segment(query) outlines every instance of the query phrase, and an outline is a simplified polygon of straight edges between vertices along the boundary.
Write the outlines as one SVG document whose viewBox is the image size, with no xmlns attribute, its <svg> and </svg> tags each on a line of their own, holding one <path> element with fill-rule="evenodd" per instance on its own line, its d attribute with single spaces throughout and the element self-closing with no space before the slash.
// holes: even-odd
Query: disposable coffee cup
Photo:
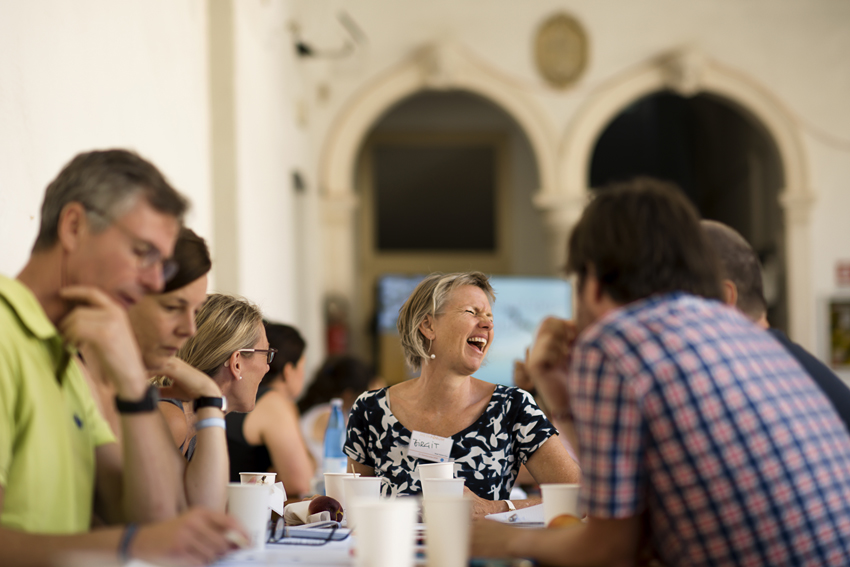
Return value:
<svg viewBox="0 0 850 567">
<path fill-rule="evenodd" d="M 463 497 L 465 479 L 461 478 L 425 478 L 421 480 L 423 498 L 427 499 L 437 497 Z"/>
<path fill-rule="evenodd" d="M 418 508 L 415 498 L 368 499 L 356 498 L 350 505 L 358 523 L 355 545 L 355 566 L 360 567 L 410 567 L 414 566 L 415 546 L 415 530 Z"/>
<path fill-rule="evenodd" d="M 250 545 L 252 549 L 260 550 L 264 548 L 268 537 L 267 532 L 270 518 L 269 507 L 269 499 L 271 495 L 268 486 L 260 484 L 229 483 L 227 487 L 227 512 L 241 524 L 250 540 Z"/>
<path fill-rule="evenodd" d="M 267 486 L 270 492 L 269 507 L 269 515 L 273 509 L 278 515 L 283 515 L 284 504 L 286 499 L 286 493 L 282 483 L 275 483 L 276 473 L 262 472 L 240 472 L 240 479 L 242 484 L 262 485 Z"/>
<path fill-rule="evenodd" d="M 262 472 L 239 472 L 240 478 L 242 484 L 261 484 L 274 485 L 275 481 L 276 473 Z"/>
<path fill-rule="evenodd" d="M 544 521 L 547 526 L 552 519 L 557 516 L 565 514 L 580 517 L 579 508 L 579 500 L 580 484 L 571 484 L 559 483 L 547 484 L 545 483 L 540 485 L 543 502 Z"/>
<path fill-rule="evenodd" d="M 420 479 L 433 478 L 439 478 L 450 479 L 454 478 L 454 462 L 444 462 L 442 463 L 419 463 L 417 469 Z"/>
<path fill-rule="evenodd" d="M 381 493 L 381 485 L 384 483 L 390 484 L 389 478 L 381 477 L 371 477 L 362 476 L 358 477 L 349 477 L 343 479 L 345 502 L 351 503 L 357 500 L 369 500 L 376 501 L 380 499 Z M 356 514 L 352 508 L 346 516 L 347 528 L 356 529 Z"/>
<path fill-rule="evenodd" d="M 351 478 L 360 477 L 359 473 L 324 473 L 325 487 L 325 495 L 337 500 L 341 505 L 345 512 L 346 506 L 345 491 L 343 481 L 347 478 Z"/>
<path fill-rule="evenodd" d="M 428 567 L 464 567 L 468 566 L 471 519 L 472 509 L 470 500 L 459 497 L 427 497 L 423 500 L 426 528 L 426 554 Z"/>
</svg>

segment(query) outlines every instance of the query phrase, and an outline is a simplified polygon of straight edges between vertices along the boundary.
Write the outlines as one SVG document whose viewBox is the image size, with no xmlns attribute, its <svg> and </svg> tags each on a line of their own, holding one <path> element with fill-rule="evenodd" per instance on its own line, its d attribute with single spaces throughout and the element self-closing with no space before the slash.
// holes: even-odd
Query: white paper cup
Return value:
<svg viewBox="0 0 850 567">
<path fill-rule="evenodd" d="M 431 463 L 423 464 L 421 463 L 417 465 L 417 470 L 419 473 L 420 479 L 433 478 L 439 478 L 450 479 L 454 478 L 454 462 L 445 462 L 443 463 Z"/>
<path fill-rule="evenodd" d="M 421 480 L 423 498 L 427 499 L 435 497 L 462 497 L 464 492 L 464 486 L 465 480 L 462 478 L 452 478 L 448 479 L 442 478 L 426 478 Z"/>
<path fill-rule="evenodd" d="M 360 567 L 412 567 L 414 563 L 415 530 L 418 508 L 416 498 L 401 498 L 372 500 L 359 498 L 350 503 L 358 522 L 358 528 L 355 543 L 355 566 Z"/>
<path fill-rule="evenodd" d="M 579 498 L 580 484 L 544 484 L 540 484 L 543 502 L 544 521 L 547 526 L 554 517 L 564 514 L 580 517 L 578 508 L 579 504 Z"/>
<path fill-rule="evenodd" d="M 275 481 L 276 473 L 260 472 L 239 472 L 240 478 L 242 484 L 261 484 L 274 485 Z"/>
<path fill-rule="evenodd" d="M 264 549 L 267 538 L 267 531 L 270 517 L 269 510 L 269 504 L 270 492 L 268 486 L 256 484 L 229 483 L 227 487 L 227 503 L 228 513 L 240 522 L 251 541 L 251 548 L 256 549 Z"/>
<path fill-rule="evenodd" d="M 380 499 L 381 493 L 381 484 L 385 482 L 389 484 L 389 479 L 384 477 L 371 477 L 361 476 L 359 477 L 349 477 L 343 479 L 345 502 L 350 503 L 358 499 L 376 501 Z M 353 529 L 356 527 L 356 514 L 352 508 L 346 516 L 347 523 L 347 527 Z"/>
<path fill-rule="evenodd" d="M 423 499 L 426 527 L 426 544 L 427 566 L 432 567 L 464 567 L 468 566 L 471 517 L 472 509 L 470 500 L 459 497 L 437 497 Z"/>
<path fill-rule="evenodd" d="M 276 473 L 262 472 L 240 472 L 240 479 L 242 484 L 260 484 L 268 487 L 271 495 L 269 502 L 269 514 L 273 510 L 282 515 L 283 510 L 286 499 L 286 493 L 282 483 L 275 483 Z"/>
<path fill-rule="evenodd" d="M 343 480 L 347 478 L 360 477 L 359 473 L 324 473 L 325 491 L 325 495 L 335 499 L 339 502 L 345 511 L 347 509 L 345 495 Z"/>
</svg>

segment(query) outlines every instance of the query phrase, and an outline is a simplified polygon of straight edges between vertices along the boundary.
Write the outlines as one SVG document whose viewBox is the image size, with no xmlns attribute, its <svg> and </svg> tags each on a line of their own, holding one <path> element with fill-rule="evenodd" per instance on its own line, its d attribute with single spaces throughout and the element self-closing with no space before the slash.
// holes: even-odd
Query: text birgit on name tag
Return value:
<svg viewBox="0 0 850 567">
<path fill-rule="evenodd" d="M 430 434 L 425 433 L 418 431 L 414 431 L 411 436 L 411 440 L 408 451 L 409 456 L 431 461 L 436 462 L 446 462 L 450 460 L 450 454 L 454 441 L 450 438 L 445 438 Z"/>
</svg>

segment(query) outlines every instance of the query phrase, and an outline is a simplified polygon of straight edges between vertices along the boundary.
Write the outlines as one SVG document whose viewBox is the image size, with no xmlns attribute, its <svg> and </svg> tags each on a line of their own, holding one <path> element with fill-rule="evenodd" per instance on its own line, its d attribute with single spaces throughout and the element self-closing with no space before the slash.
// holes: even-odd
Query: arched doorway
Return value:
<svg viewBox="0 0 850 567">
<path fill-rule="evenodd" d="M 784 221 L 778 197 L 785 181 L 777 147 L 760 125 L 722 98 L 709 94 L 685 97 L 669 91 L 661 91 L 646 96 L 632 103 L 611 121 L 596 141 L 591 160 L 589 186 L 596 188 L 613 181 L 627 179 L 637 175 L 647 175 L 675 182 L 693 202 L 703 217 L 724 222 L 739 231 L 753 246 L 765 267 L 765 289 L 769 306 L 768 317 L 772 325 L 787 331 L 787 291 L 785 285 Z"/>
<path fill-rule="evenodd" d="M 637 67 L 626 71 L 600 87 L 579 109 L 565 134 L 558 152 L 559 180 L 552 193 L 540 195 L 538 199 L 541 204 L 551 203 L 552 216 L 562 219 L 560 230 L 567 235 L 573 221 L 579 217 L 588 194 L 593 150 L 601 134 L 616 117 L 634 102 L 659 91 L 671 90 L 684 96 L 707 95 L 718 97 L 764 131 L 775 146 L 779 157 L 783 182 L 778 198 L 782 213 L 784 237 L 785 278 L 784 285 L 787 292 L 787 325 L 790 337 L 812 351 L 816 348 L 814 317 L 816 303 L 812 293 L 810 257 L 811 241 L 809 226 L 814 194 L 811 189 L 806 156 L 799 128 L 794 118 L 770 92 L 746 75 L 711 60 L 697 50 L 684 49 L 664 54 Z"/>
<path fill-rule="evenodd" d="M 361 253 L 357 236 L 362 225 L 363 194 L 356 189 L 356 182 L 363 173 L 362 154 L 373 128 L 397 105 L 424 92 L 434 95 L 466 96 L 497 109 L 501 114 L 509 116 L 514 127 L 521 131 L 532 156 L 531 162 L 536 173 L 537 186 L 528 189 L 529 196 L 555 193 L 557 137 L 550 122 L 534 101 L 520 88 L 494 73 L 460 45 L 447 41 L 426 46 L 383 74 L 359 91 L 342 108 L 329 128 L 318 166 L 321 206 L 319 231 L 322 262 L 316 288 L 325 301 L 337 300 L 351 307 L 348 324 L 354 336 L 362 336 L 370 327 L 369 314 L 360 302 Z M 552 247 L 554 222 L 560 212 L 551 213 L 546 209 L 551 203 L 534 200 L 543 214 L 542 224 L 547 232 L 546 248 L 551 270 Z M 370 355 L 368 346 L 352 340 L 354 352 Z"/>
<path fill-rule="evenodd" d="M 357 285 L 354 317 L 369 324 L 374 321 L 380 285 L 390 277 L 442 272 L 477 270 L 499 275 L 543 275 L 549 272 L 548 239 L 532 200 L 540 185 L 534 151 L 523 129 L 506 111 L 482 96 L 463 90 L 441 91 L 423 90 L 399 102 L 377 121 L 364 140 L 357 164 L 356 191 L 359 204 L 357 219 Z M 363 344 L 351 345 L 363 355 L 373 355 L 383 376 L 391 382 L 406 378 L 396 334 L 370 326 L 369 333 L 359 333 Z"/>
</svg>

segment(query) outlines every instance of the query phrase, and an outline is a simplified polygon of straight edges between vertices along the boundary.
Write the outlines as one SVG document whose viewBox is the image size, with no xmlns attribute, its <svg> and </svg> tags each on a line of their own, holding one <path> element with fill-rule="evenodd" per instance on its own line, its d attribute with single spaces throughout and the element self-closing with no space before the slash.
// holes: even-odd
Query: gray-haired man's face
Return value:
<svg viewBox="0 0 850 567">
<path fill-rule="evenodd" d="M 146 294 L 161 291 L 164 284 L 161 261 L 152 261 L 152 258 L 168 258 L 172 255 L 179 229 L 179 222 L 174 217 L 157 211 L 145 199 L 139 199 L 123 214 L 118 217 L 105 229 L 99 232 L 92 231 L 87 217 L 77 236 L 74 249 L 68 255 L 65 277 L 68 284 L 92 285 L 101 289 L 126 308 L 136 303 Z"/>
</svg>

